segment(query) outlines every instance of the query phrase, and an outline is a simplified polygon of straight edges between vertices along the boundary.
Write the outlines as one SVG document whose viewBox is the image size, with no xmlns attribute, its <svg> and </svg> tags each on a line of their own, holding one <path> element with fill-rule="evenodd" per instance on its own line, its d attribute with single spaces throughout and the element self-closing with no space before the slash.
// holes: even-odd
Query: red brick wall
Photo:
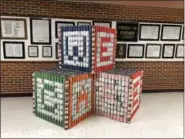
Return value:
<svg viewBox="0 0 185 139">
<path fill-rule="evenodd" d="M 133 6 L 113 5 L 96 4 L 84 3 L 68 2 L 45 0 L 0 0 L 0 7 L 1 15 L 18 16 L 41 17 L 64 18 L 80 19 L 101 20 L 143 21 L 160 22 L 173 22 L 175 23 L 184 21 L 184 13 L 183 9 L 158 8 L 152 7 Z M 134 68 L 144 69 L 144 90 L 173 89 L 184 89 L 184 66 L 183 62 L 117 62 L 115 67 Z M 45 68 L 56 66 L 57 62 L 1 62 L 1 93 L 31 93 L 31 89 L 32 81 L 31 76 L 34 71 Z"/>
</svg>

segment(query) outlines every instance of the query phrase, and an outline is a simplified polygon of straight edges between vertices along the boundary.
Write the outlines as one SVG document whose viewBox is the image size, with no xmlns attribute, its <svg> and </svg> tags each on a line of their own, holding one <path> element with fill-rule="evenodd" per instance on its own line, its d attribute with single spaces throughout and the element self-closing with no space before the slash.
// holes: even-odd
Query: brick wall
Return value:
<svg viewBox="0 0 185 139">
<path fill-rule="evenodd" d="M 0 0 L 0 7 L 1 15 L 4 16 L 8 15 L 11 16 L 18 16 L 41 17 L 64 18 L 79 19 L 102 20 L 142 21 L 161 22 L 167 22 L 182 23 L 184 20 L 184 13 L 183 9 L 158 8 L 154 7 L 131 6 L 115 5 L 94 4 L 88 3 L 82 3 L 58 1 L 44 0 Z M 144 90 L 152 90 L 175 89 L 184 89 L 184 62 L 162 62 L 117 62 L 115 67 L 134 68 L 144 69 Z M 56 66 L 57 62 L 1 62 L 1 93 L 31 93 L 31 87 L 32 83 L 31 76 L 34 71 L 45 68 Z"/>
</svg>

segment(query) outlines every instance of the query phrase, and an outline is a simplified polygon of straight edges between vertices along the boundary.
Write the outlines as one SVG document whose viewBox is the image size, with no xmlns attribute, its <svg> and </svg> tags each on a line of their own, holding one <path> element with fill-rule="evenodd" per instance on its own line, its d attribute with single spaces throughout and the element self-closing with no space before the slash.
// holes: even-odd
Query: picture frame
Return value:
<svg viewBox="0 0 185 139">
<path fill-rule="evenodd" d="M 39 55 L 39 51 L 38 46 L 34 46 L 30 45 L 28 47 L 28 57 L 38 57 Z"/>
<path fill-rule="evenodd" d="M 25 59 L 25 46 L 24 42 L 19 42 L 15 41 L 17 42 L 11 41 L 4 41 L 3 44 L 3 49 L 4 59 Z"/>
<path fill-rule="evenodd" d="M 96 26 L 101 26 L 111 28 L 112 26 L 112 22 L 106 21 L 93 21 L 93 25 Z"/>
<path fill-rule="evenodd" d="M 60 43 L 56 42 L 55 45 L 56 58 L 57 59 L 59 59 L 58 52 L 58 44 Z"/>
<path fill-rule="evenodd" d="M 90 26 L 91 24 L 91 22 L 77 22 L 77 26 Z"/>
<path fill-rule="evenodd" d="M 162 58 L 173 58 L 174 56 L 175 44 L 163 44 L 163 47 Z"/>
<path fill-rule="evenodd" d="M 139 27 L 139 40 L 148 41 L 158 41 L 160 36 L 160 28 L 161 28 L 160 24 L 140 24 Z"/>
<path fill-rule="evenodd" d="M 179 41 L 181 37 L 181 30 L 182 26 L 180 25 L 170 25 L 164 24 L 166 25 L 162 25 L 161 37 L 161 41 Z M 169 36 L 170 35 L 172 36 Z"/>
<path fill-rule="evenodd" d="M 128 22 L 130 23 L 126 22 L 117 22 L 116 28 L 117 32 L 117 41 L 126 42 L 137 42 L 138 40 L 138 22 Z"/>
<path fill-rule="evenodd" d="M 125 43 L 123 44 L 116 44 L 116 58 L 126 58 L 126 56 L 127 44 Z"/>
<path fill-rule="evenodd" d="M 43 46 L 42 49 L 42 56 L 46 58 L 51 58 L 52 56 L 52 46 Z"/>
<path fill-rule="evenodd" d="M 50 45 L 51 43 L 51 19 L 43 18 L 30 18 L 30 30 L 31 44 L 46 44 Z"/>
<path fill-rule="evenodd" d="M 176 48 L 175 58 L 184 58 L 184 44 L 178 44 L 177 43 Z"/>
<path fill-rule="evenodd" d="M 144 46 L 146 45 L 142 44 L 128 44 L 127 58 L 143 58 L 144 56 Z"/>
<path fill-rule="evenodd" d="M 184 40 L 184 24 L 183 27 L 182 36 L 182 40 Z"/>
<path fill-rule="evenodd" d="M 149 43 L 147 44 L 146 45 L 145 58 L 160 58 L 161 56 L 161 54 L 162 44 L 157 44 L 151 43 L 153 44 Z"/>
<path fill-rule="evenodd" d="M 64 27 L 67 26 L 74 26 L 75 24 L 75 22 L 61 21 L 55 21 L 55 37 L 58 38 L 58 28 L 62 26 Z"/>
<path fill-rule="evenodd" d="M 1 27 L 0 32 L 0 38 L 3 39 L 8 39 L 15 40 L 13 39 L 20 40 L 26 40 L 27 38 L 27 22 L 25 18 L 1 18 L 0 29 Z"/>
</svg>

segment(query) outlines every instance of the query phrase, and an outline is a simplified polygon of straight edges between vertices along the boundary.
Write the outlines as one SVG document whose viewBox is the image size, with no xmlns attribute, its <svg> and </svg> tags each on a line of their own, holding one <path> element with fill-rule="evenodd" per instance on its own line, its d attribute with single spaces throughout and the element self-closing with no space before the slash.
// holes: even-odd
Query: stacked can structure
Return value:
<svg viewBox="0 0 185 139">
<path fill-rule="evenodd" d="M 33 87 L 34 91 L 33 98 L 33 108 L 34 112 L 37 116 L 67 129 L 72 127 L 93 113 L 94 91 L 94 84 L 93 75 L 85 72 L 67 69 L 60 68 L 62 69 L 52 69 L 42 70 L 34 73 L 33 76 Z"/>
<path fill-rule="evenodd" d="M 114 57 L 115 59 L 116 43 L 116 30 L 111 28 L 104 27 L 98 26 L 74 26 L 70 27 L 64 27 L 60 28 L 58 33 L 59 37 L 58 49 L 59 63 L 59 67 L 69 68 L 72 69 L 79 70 L 87 72 L 95 73 L 107 70 L 110 70 L 114 68 L 115 62 Z"/>
<path fill-rule="evenodd" d="M 74 26 L 72 27 L 61 27 L 58 32 L 59 39 L 58 48 L 59 66 L 58 68 L 41 70 L 33 73 L 33 111 L 37 116 L 67 129 L 71 128 L 91 114 L 95 114 L 108 117 L 123 122 L 130 122 L 140 105 L 140 96 L 142 88 L 142 81 L 143 71 L 131 70 L 113 69 L 115 65 L 116 31 L 115 29 L 97 26 Z"/>
<path fill-rule="evenodd" d="M 114 69 L 109 71 L 108 71 L 97 74 L 96 79 L 96 87 L 95 108 L 95 113 L 98 115 L 107 117 L 123 122 L 129 123 L 135 114 L 138 109 L 140 105 L 140 97 L 142 89 L 142 80 L 143 72 L 141 71 L 133 70 L 129 69 L 125 70 L 119 69 Z"/>
</svg>

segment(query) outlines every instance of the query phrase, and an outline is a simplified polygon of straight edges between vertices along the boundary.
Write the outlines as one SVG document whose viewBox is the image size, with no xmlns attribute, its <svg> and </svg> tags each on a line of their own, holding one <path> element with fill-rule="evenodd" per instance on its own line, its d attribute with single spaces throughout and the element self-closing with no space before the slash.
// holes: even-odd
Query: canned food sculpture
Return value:
<svg viewBox="0 0 185 139">
<path fill-rule="evenodd" d="M 60 28 L 58 33 L 59 37 L 58 49 L 59 63 L 59 67 L 69 68 L 72 69 L 79 70 L 87 72 L 91 72 L 96 73 L 102 71 L 109 70 L 114 68 L 115 63 L 114 56 L 115 58 L 116 38 L 116 33 L 115 29 L 105 27 L 97 26 L 74 26 L 72 27 L 64 27 Z"/>
<path fill-rule="evenodd" d="M 142 89 L 142 81 L 143 71 L 131 70 L 113 69 L 115 64 L 116 33 L 115 29 L 97 26 L 76 26 L 72 27 L 63 27 L 58 30 L 59 41 L 58 46 L 59 68 L 42 70 L 34 73 L 33 76 L 33 110 L 36 115 L 40 117 L 67 129 L 71 128 L 82 120 L 88 117 L 89 115 L 94 114 L 111 118 L 123 122 L 129 123 L 137 111 L 140 105 L 140 97 Z"/>
<path fill-rule="evenodd" d="M 141 71 L 132 70 L 112 69 L 114 70 L 99 73 L 96 77 L 96 87 L 95 108 L 95 114 L 103 116 L 123 122 L 129 123 L 135 114 L 138 109 L 140 105 L 140 97 L 142 89 L 142 80 L 143 72 Z"/>
<path fill-rule="evenodd" d="M 33 74 L 34 98 L 33 105 L 34 113 L 38 116 L 49 121 L 67 129 L 72 127 L 73 126 L 93 113 L 93 104 L 94 88 L 93 75 L 88 73 L 85 73 L 81 71 L 77 71 L 68 69 L 62 69 L 54 69 L 42 70 Z"/>
</svg>

